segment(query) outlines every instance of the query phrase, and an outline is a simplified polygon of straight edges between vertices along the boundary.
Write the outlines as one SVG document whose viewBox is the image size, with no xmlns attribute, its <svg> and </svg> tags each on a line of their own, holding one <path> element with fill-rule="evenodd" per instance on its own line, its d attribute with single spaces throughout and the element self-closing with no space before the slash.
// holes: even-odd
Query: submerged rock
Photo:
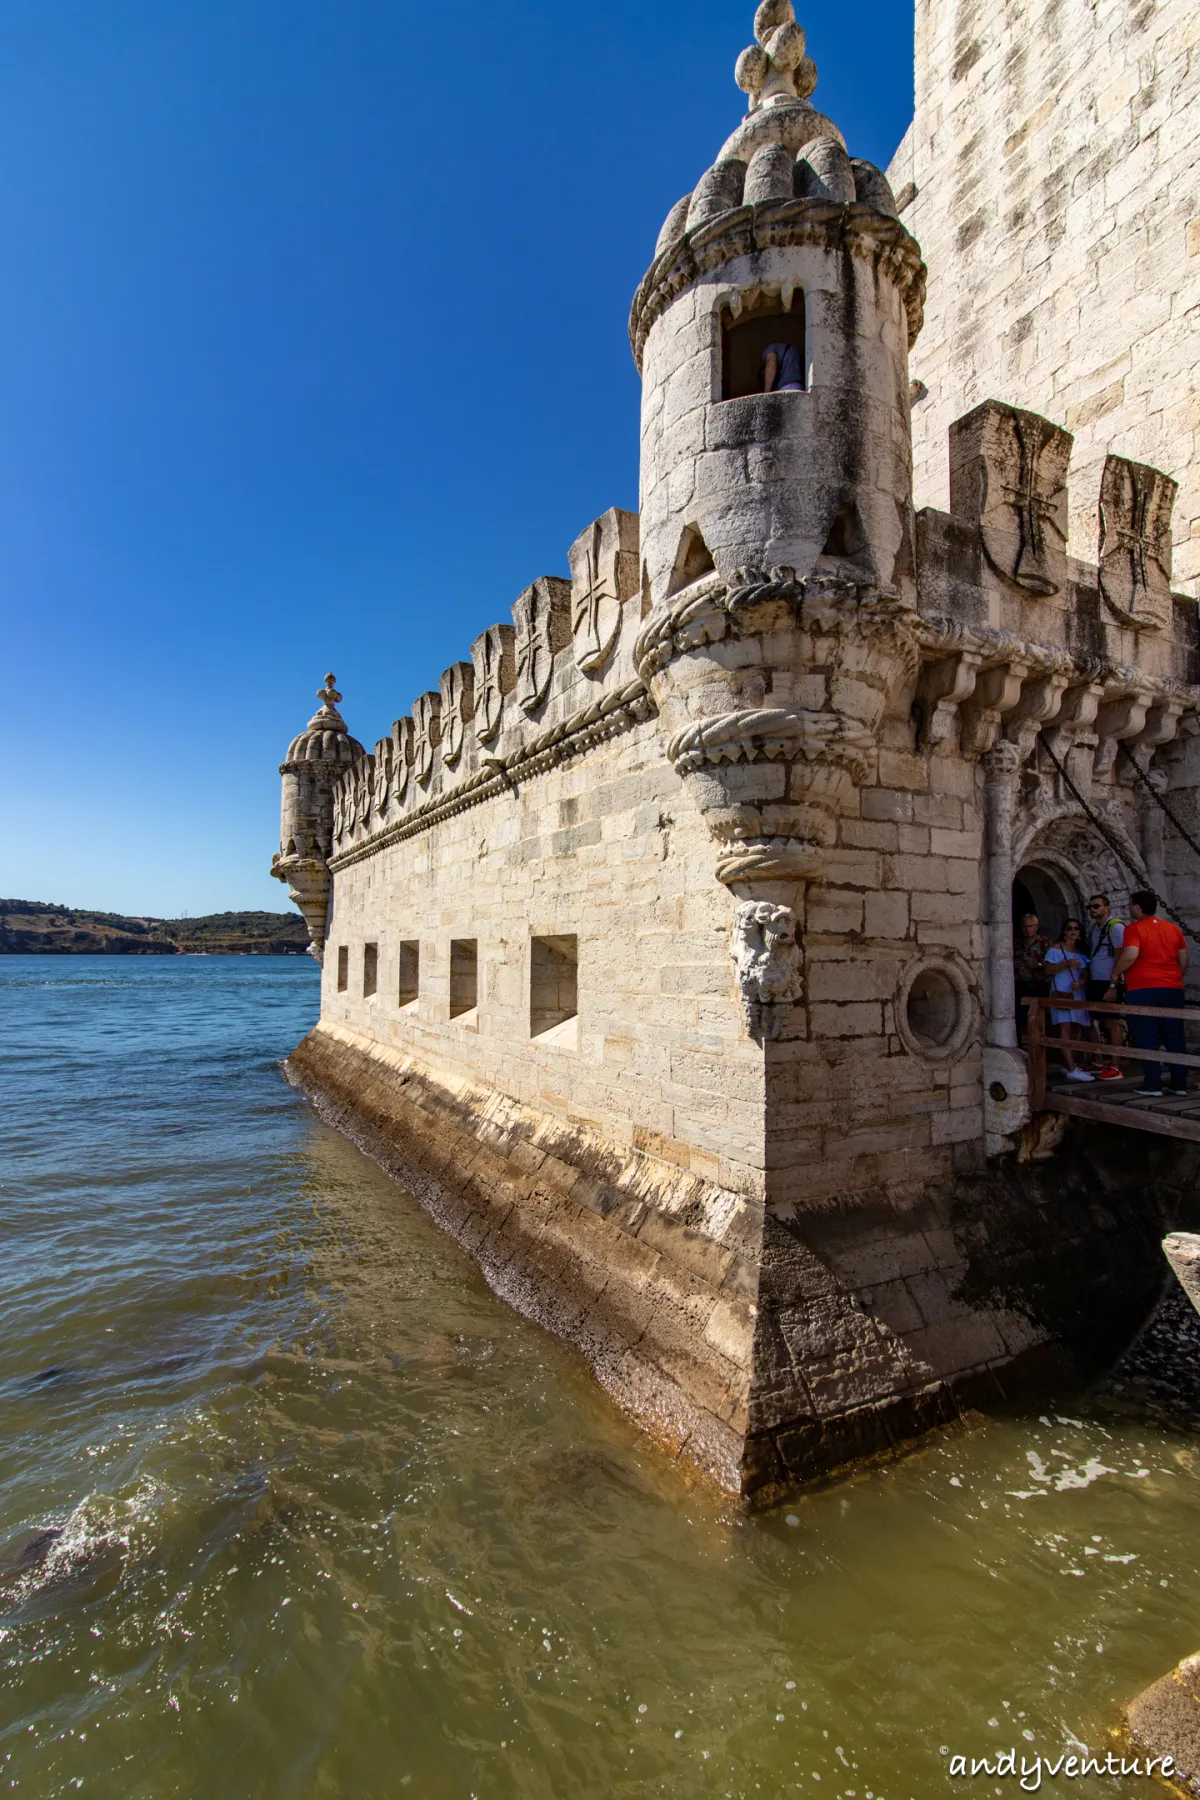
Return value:
<svg viewBox="0 0 1200 1800">
<path fill-rule="evenodd" d="M 1163 1250 L 1182 1286 L 1196 1308 L 1200 1312 L 1200 1235 L 1180 1232 L 1169 1234 L 1163 1241 Z"/>
<path fill-rule="evenodd" d="M 1200 1796 L 1200 1653 L 1186 1659 L 1173 1671 L 1156 1682 L 1136 1698 L 1127 1709 L 1127 1720 L 1133 1744 L 1147 1756 L 1172 1758 L 1174 1766 L 1174 1779 L 1183 1792 Z"/>
</svg>

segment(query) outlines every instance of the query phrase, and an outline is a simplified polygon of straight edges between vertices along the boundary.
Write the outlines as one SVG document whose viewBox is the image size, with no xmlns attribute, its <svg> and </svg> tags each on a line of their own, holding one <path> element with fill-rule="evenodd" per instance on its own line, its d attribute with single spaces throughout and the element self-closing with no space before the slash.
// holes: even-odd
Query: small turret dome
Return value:
<svg viewBox="0 0 1200 1800">
<path fill-rule="evenodd" d="M 324 703 L 309 721 L 306 729 L 291 742 L 286 755 L 286 763 L 318 762 L 348 764 L 364 754 L 363 746 L 350 736 L 337 706 L 342 697 L 335 687 L 335 676 L 329 672 L 324 688 L 317 690 L 317 697 Z"/>
</svg>

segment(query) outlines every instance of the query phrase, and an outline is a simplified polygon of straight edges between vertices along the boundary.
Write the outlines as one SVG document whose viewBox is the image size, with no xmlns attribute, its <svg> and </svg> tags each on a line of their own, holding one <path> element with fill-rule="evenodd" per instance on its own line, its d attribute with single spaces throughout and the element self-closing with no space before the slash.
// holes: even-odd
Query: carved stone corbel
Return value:
<svg viewBox="0 0 1200 1800">
<path fill-rule="evenodd" d="M 983 670 L 977 677 L 972 694 L 961 708 L 962 727 L 961 738 L 963 755 L 973 757 L 981 756 L 992 747 L 999 733 L 1005 716 L 1017 706 L 1028 671 L 1028 665 L 1014 662 L 999 665 Z"/>
<path fill-rule="evenodd" d="M 1125 692 L 1106 699 L 1099 709 L 1096 720 L 1098 743 L 1094 764 L 1095 774 L 1101 777 L 1109 773 L 1116 759 L 1117 743 L 1138 737 L 1144 727 L 1152 696 L 1143 689 Z"/>
<path fill-rule="evenodd" d="M 933 748 L 951 738 L 959 708 L 973 693 L 982 659 L 981 653 L 964 648 L 955 654 L 924 665 L 920 673 L 914 705 L 917 724 L 917 741 L 920 748 Z"/>
<path fill-rule="evenodd" d="M 1141 752 L 1143 763 L 1161 746 L 1176 738 L 1187 701 L 1185 694 L 1174 692 L 1153 700 L 1148 708 L 1143 729 L 1134 740 L 1127 742 L 1127 747 L 1136 758 Z"/>
<path fill-rule="evenodd" d="M 1022 763 L 1030 756 L 1043 729 L 1057 717 L 1066 691 L 1069 675 L 1065 670 L 1057 669 L 1031 677 L 1024 683 L 1018 703 L 1004 723 L 1004 737 L 1018 747 Z"/>
</svg>

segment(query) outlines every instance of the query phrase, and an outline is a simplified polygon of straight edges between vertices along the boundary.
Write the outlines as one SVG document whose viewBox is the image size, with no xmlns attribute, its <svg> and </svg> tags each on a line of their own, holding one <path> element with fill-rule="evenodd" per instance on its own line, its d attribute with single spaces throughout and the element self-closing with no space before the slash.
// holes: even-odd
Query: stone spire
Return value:
<svg viewBox="0 0 1200 1800">
<path fill-rule="evenodd" d="M 321 962 L 326 929 L 330 876 L 326 861 L 332 850 L 333 801 L 331 788 L 337 771 L 363 755 L 363 746 L 350 736 L 338 707 L 342 694 L 336 689 L 334 674 L 328 673 L 316 696 L 322 703 L 301 734 L 292 740 L 280 769 L 282 780 L 281 845 L 272 862 L 272 875 L 289 884 L 292 899 L 302 912 L 309 927 L 311 953 Z"/>
<path fill-rule="evenodd" d="M 316 697 L 324 703 L 308 722 L 304 732 L 292 741 L 286 758 L 287 762 L 331 760 L 346 764 L 362 753 L 362 746 L 350 737 L 337 704 L 344 697 L 336 690 L 334 674 L 328 673 L 325 678 L 325 686 L 316 690 Z"/>
<path fill-rule="evenodd" d="M 796 22 L 791 0 L 763 0 L 755 15 L 754 26 L 755 42 L 741 53 L 735 66 L 735 79 L 738 86 L 750 96 L 749 112 L 754 113 L 761 107 L 796 99 L 807 100 L 817 84 L 817 66 L 806 54 L 805 33 Z"/>
</svg>

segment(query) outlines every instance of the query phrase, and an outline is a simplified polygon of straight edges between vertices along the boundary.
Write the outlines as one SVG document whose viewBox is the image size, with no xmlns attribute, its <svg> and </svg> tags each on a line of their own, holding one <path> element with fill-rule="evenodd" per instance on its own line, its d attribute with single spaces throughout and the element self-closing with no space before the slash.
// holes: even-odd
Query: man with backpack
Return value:
<svg viewBox="0 0 1200 1800">
<path fill-rule="evenodd" d="M 1125 922 L 1111 913 L 1108 894 L 1093 894 L 1088 903 L 1090 964 L 1086 992 L 1088 1002 L 1104 1002 L 1113 983 L 1113 970 L 1116 959 L 1123 946 Z M 1124 1042 L 1120 1017 L 1100 1014 L 1093 1021 L 1111 1045 L 1120 1047 Z M 1120 1080 L 1125 1072 L 1110 1059 L 1094 1071 L 1098 1080 Z"/>
</svg>

